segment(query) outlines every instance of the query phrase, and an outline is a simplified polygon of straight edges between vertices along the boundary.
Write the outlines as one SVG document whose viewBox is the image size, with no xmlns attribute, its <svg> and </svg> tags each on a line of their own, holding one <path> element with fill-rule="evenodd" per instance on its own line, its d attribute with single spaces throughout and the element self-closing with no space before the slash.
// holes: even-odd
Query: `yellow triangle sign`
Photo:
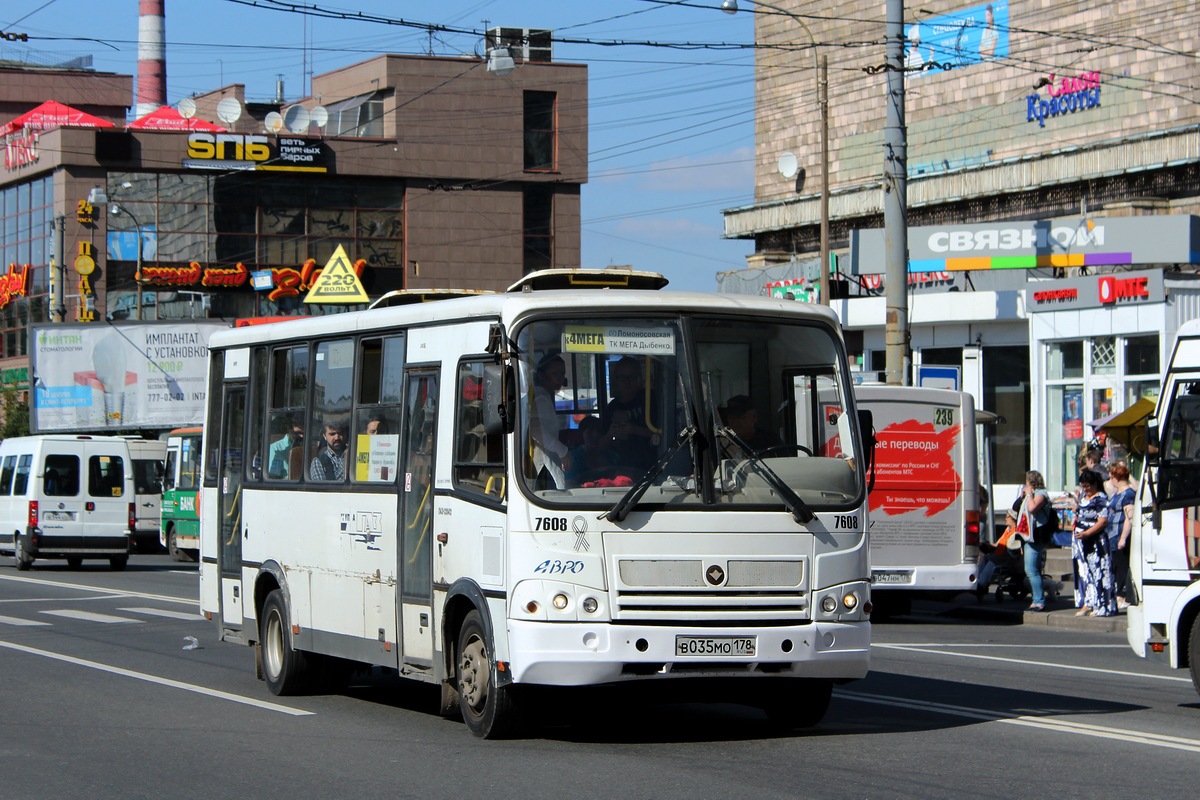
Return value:
<svg viewBox="0 0 1200 800">
<path fill-rule="evenodd" d="M 335 304 L 344 304 L 367 303 L 369 299 L 342 245 L 339 245 L 319 275 L 315 283 L 305 297 L 304 303 Z"/>
</svg>

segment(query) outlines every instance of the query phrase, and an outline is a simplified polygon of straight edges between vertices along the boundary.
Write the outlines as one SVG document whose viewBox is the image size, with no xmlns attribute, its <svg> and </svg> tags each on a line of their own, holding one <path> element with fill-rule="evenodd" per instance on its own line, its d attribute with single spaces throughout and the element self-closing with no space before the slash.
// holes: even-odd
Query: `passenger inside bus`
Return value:
<svg viewBox="0 0 1200 800">
<path fill-rule="evenodd" d="M 293 418 L 285 421 L 284 429 L 280 438 L 270 444 L 268 448 L 268 477 L 275 479 L 286 479 L 299 476 L 295 469 L 293 451 L 300 452 L 304 442 L 303 426 L 299 419 Z"/>
<path fill-rule="evenodd" d="M 316 481 L 344 481 L 346 476 L 346 453 L 347 447 L 346 426 L 344 422 L 338 419 L 328 419 L 322 427 L 322 444 L 309 465 L 309 479 Z"/>
<path fill-rule="evenodd" d="M 643 363 L 638 357 L 626 356 L 609 365 L 609 384 L 613 397 L 604 408 L 601 418 L 604 430 L 603 437 L 604 446 L 612 451 L 614 463 L 639 472 L 654 463 L 656 450 L 660 439 L 652 420 L 647 420 L 647 407 L 650 403 L 645 384 Z"/>
<path fill-rule="evenodd" d="M 571 455 L 566 445 L 561 441 L 560 433 L 565 426 L 566 417 L 558 415 L 555 408 L 555 394 L 566 385 L 566 364 L 558 350 L 551 350 L 540 359 L 535 370 L 530 425 L 533 471 L 538 489 L 556 488 L 561 489 L 566 487 L 565 471 L 571 469 Z"/>
<path fill-rule="evenodd" d="M 721 437 L 721 447 L 725 457 L 741 460 L 770 449 L 781 444 L 781 439 L 760 425 L 758 413 L 750 397 L 746 395 L 737 395 L 730 398 L 719 410 L 723 424 L 733 432 L 734 437 Z"/>
</svg>

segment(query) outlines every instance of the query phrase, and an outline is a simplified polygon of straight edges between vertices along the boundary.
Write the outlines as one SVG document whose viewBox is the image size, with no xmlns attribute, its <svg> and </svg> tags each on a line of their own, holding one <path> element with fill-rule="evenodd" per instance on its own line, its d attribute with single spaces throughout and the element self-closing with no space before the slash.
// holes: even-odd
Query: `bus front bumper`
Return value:
<svg viewBox="0 0 1200 800">
<path fill-rule="evenodd" d="M 722 676 L 858 679 L 866 675 L 869 662 L 870 626 L 869 622 L 824 622 L 771 628 L 735 627 L 678 627 L 522 621 L 509 619 L 508 624 L 511 679 L 517 683 L 558 686 L 579 686 L 656 678 Z M 746 638 L 754 641 L 754 655 L 678 655 L 684 642 L 712 650 L 741 646 Z"/>
</svg>

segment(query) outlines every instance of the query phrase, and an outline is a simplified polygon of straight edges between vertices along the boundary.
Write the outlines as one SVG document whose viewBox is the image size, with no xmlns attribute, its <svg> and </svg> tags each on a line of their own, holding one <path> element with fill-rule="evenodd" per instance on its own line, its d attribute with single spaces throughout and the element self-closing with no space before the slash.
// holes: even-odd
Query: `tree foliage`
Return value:
<svg viewBox="0 0 1200 800">
<path fill-rule="evenodd" d="M 0 390 L 0 408 L 3 414 L 3 423 L 0 427 L 0 436 L 5 439 L 20 436 L 27 436 L 30 432 L 30 416 L 28 403 L 23 401 L 17 387 L 12 384 L 5 384 Z"/>
</svg>

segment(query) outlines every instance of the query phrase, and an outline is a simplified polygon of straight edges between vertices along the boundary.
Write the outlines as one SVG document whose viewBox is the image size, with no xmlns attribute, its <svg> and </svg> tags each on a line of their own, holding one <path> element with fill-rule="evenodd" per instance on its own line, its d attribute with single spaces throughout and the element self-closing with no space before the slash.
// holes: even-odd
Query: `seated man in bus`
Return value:
<svg viewBox="0 0 1200 800">
<path fill-rule="evenodd" d="M 327 420 L 322 429 L 322 442 L 320 448 L 311 462 L 309 468 L 309 479 L 315 481 L 344 481 L 346 476 L 347 439 L 345 425 L 335 420 Z"/>
<path fill-rule="evenodd" d="M 745 395 L 738 395 L 730 398 L 719 410 L 723 423 L 737 437 L 721 437 L 721 446 L 724 457 L 740 460 L 762 452 L 781 443 L 779 438 L 758 425 L 758 413 L 749 397 Z"/>
<path fill-rule="evenodd" d="M 290 476 L 290 456 L 292 448 L 302 446 L 304 438 L 303 431 L 303 426 L 298 420 L 294 419 L 287 424 L 286 429 L 280 438 L 269 445 L 268 450 L 268 477 L 275 479 L 287 479 L 291 477 L 298 479 L 299 475 Z"/>
<path fill-rule="evenodd" d="M 651 422 L 646 419 L 647 400 L 642 361 L 636 357 L 625 356 L 610 366 L 610 385 L 613 397 L 604 408 L 601 416 L 604 446 L 613 452 L 615 463 L 621 466 L 635 469 L 645 469 L 654 463 L 660 435 L 651 428 Z"/>
</svg>

